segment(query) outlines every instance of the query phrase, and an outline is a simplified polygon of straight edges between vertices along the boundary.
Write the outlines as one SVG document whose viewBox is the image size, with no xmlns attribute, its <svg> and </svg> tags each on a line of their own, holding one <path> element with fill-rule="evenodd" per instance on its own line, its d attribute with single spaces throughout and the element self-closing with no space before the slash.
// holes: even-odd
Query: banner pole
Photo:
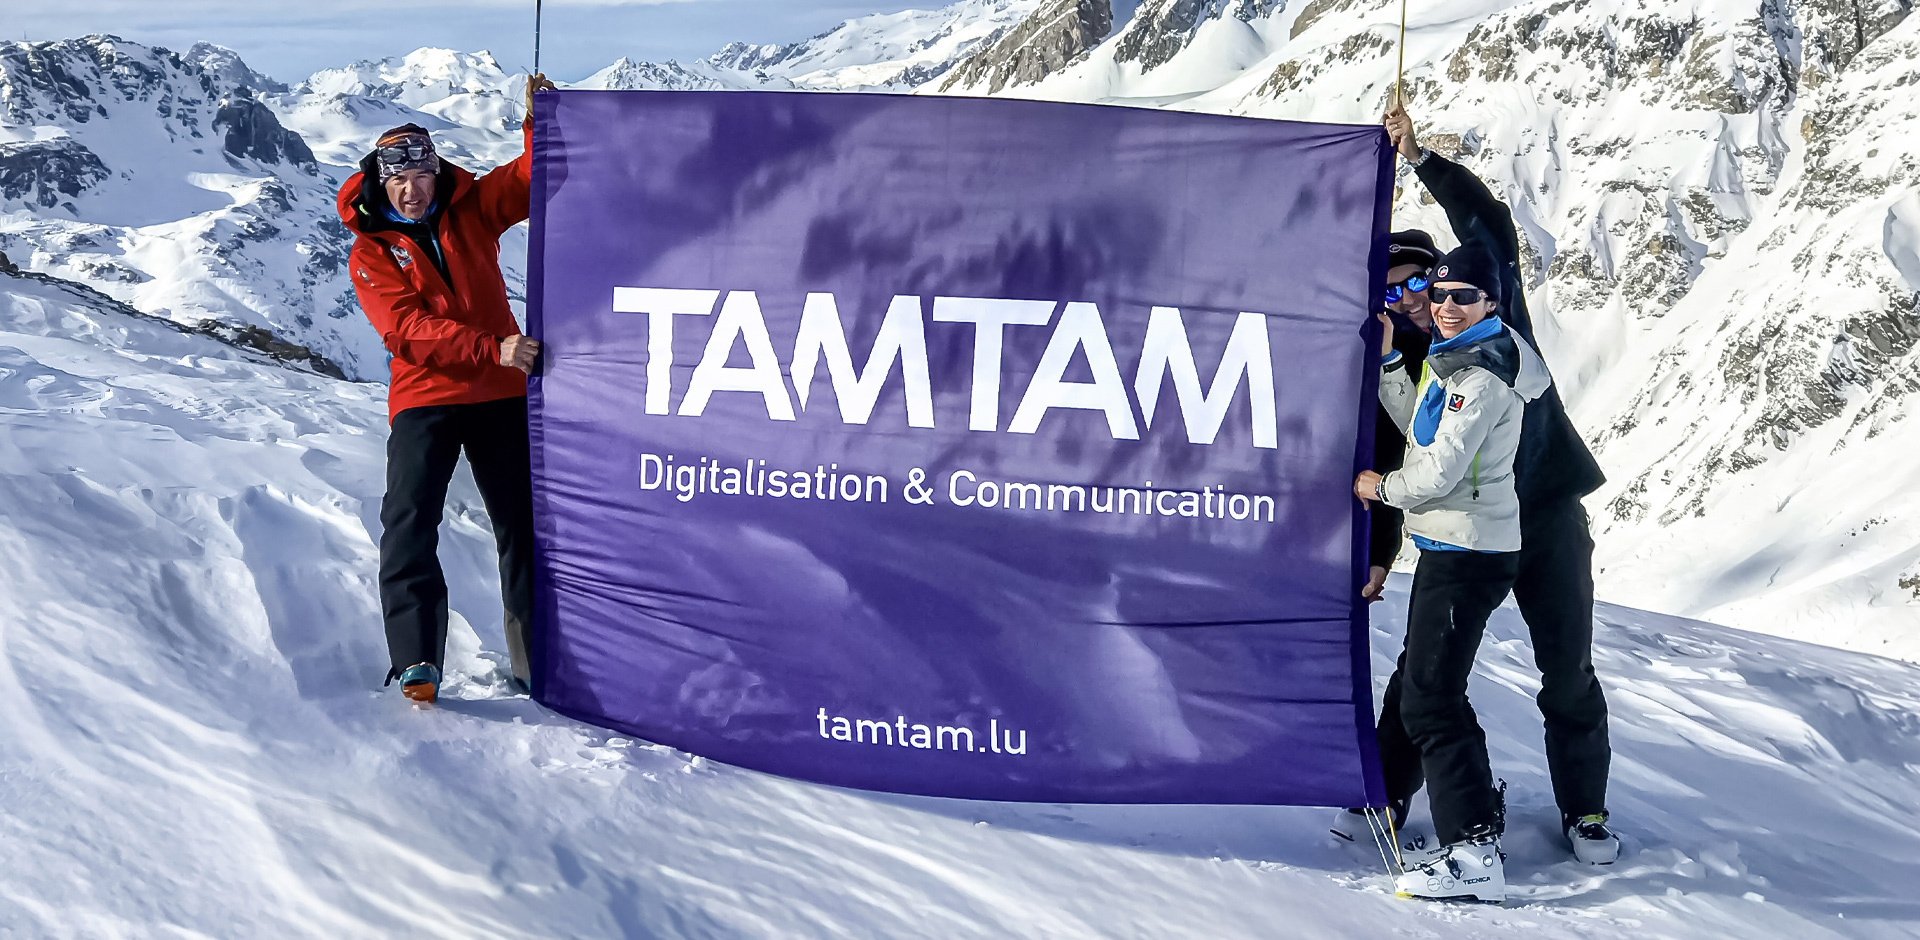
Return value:
<svg viewBox="0 0 1920 940">
<path fill-rule="evenodd" d="M 1396 67 L 1396 76 L 1394 97 L 1395 103 L 1404 106 L 1403 87 L 1404 66 L 1408 0 L 1401 0 L 1401 13 L 1398 48 L 1398 59 Z"/>
<path fill-rule="evenodd" d="M 534 62 L 533 73 L 536 75 L 540 74 L 540 59 L 541 19 L 543 0 L 536 0 L 536 16 Z M 1404 23 L 1403 25 L 1403 41 L 1404 39 Z"/>
<path fill-rule="evenodd" d="M 1404 94 L 1403 89 L 1408 0 L 1400 0 L 1400 17 L 1399 40 L 1397 46 L 1396 76 L 1389 111 L 1396 107 L 1404 110 Z M 1392 230 L 1395 199 L 1390 195 L 1388 218 L 1388 230 Z M 1396 153 L 1395 160 L 1399 159 Z"/>
</svg>

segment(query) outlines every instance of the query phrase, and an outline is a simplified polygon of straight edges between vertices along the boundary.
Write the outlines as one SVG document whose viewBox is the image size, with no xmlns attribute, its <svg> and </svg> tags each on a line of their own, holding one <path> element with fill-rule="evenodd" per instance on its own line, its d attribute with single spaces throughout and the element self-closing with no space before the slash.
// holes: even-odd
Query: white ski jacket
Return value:
<svg viewBox="0 0 1920 940">
<path fill-rule="evenodd" d="M 1382 364 L 1380 403 L 1408 438 L 1403 467 L 1386 475 L 1378 490 L 1387 505 L 1403 510 L 1406 530 L 1413 535 L 1475 551 L 1512 552 L 1521 549 L 1521 533 L 1513 467 L 1520 438 L 1525 403 L 1545 393 L 1552 383 L 1544 363 L 1528 344 L 1494 317 L 1449 341 L 1436 342 L 1418 381 L 1408 375 L 1397 352 Z"/>
</svg>

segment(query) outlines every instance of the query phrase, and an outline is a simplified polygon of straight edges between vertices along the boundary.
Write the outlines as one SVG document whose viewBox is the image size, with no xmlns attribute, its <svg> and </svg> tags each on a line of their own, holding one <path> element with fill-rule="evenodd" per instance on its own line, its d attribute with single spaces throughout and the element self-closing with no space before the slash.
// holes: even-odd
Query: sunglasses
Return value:
<svg viewBox="0 0 1920 940">
<path fill-rule="evenodd" d="M 397 165 L 420 161 L 434 152 L 431 146 L 424 144 L 412 144 L 404 146 L 384 146 L 377 149 L 378 158 L 381 163 L 389 165 Z"/>
<path fill-rule="evenodd" d="M 1422 274 L 1415 274 L 1402 281 L 1388 285 L 1386 289 L 1385 297 L 1386 303 L 1394 303 L 1400 301 L 1407 293 L 1419 293 L 1428 289 L 1431 282 L 1429 276 Z"/>
<path fill-rule="evenodd" d="M 1433 304 L 1441 305 L 1446 303 L 1450 300 L 1458 306 L 1463 307 L 1478 303 L 1487 298 L 1487 292 L 1478 288 L 1459 288 L 1449 290 L 1435 287 L 1430 290 L 1430 297 Z"/>
</svg>

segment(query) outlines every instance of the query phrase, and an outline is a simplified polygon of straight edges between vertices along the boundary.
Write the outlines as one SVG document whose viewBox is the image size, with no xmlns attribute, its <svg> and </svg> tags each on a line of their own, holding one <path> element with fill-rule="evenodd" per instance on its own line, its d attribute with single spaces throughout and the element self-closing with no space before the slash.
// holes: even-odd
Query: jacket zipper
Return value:
<svg viewBox="0 0 1920 940">
<path fill-rule="evenodd" d="M 1470 497 L 1477 502 L 1480 494 L 1478 479 L 1478 468 L 1481 454 L 1477 451 L 1472 460 L 1470 471 L 1472 488 Z M 1430 364 L 1423 363 L 1420 383 L 1416 390 L 1418 397 L 1424 397 L 1424 390 L 1432 376 Z M 1446 389 L 1443 384 L 1443 394 Z"/>
</svg>

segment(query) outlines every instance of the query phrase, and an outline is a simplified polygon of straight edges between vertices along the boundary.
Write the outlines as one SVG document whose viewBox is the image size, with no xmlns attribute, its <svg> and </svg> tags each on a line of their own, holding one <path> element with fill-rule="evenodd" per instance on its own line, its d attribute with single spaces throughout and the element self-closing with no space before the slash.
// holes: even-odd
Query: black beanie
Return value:
<svg viewBox="0 0 1920 940">
<path fill-rule="evenodd" d="M 1481 289 L 1489 295 L 1489 299 L 1498 302 L 1502 299 L 1501 280 L 1499 266 L 1484 252 L 1470 247 L 1462 247 L 1443 255 L 1434 266 L 1432 279 L 1435 284 L 1442 282 L 1464 283 Z"/>
<path fill-rule="evenodd" d="M 1431 267 L 1441 255 L 1431 235 L 1421 230 L 1406 230 L 1389 234 L 1388 267 L 1411 263 Z"/>
</svg>

